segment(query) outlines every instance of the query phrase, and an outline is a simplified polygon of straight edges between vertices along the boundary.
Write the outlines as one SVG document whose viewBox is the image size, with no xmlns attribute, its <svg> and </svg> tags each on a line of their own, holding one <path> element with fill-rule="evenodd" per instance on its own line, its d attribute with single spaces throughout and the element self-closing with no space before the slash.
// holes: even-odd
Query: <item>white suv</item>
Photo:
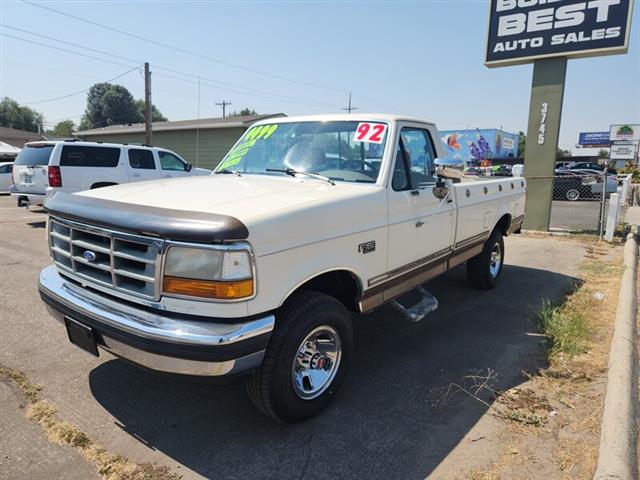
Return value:
<svg viewBox="0 0 640 480">
<path fill-rule="evenodd" d="M 55 142 L 35 142 L 27 143 L 14 162 L 12 195 L 17 197 L 19 207 L 31 204 L 42 205 L 44 198 L 56 189 L 70 193 L 129 182 L 194 175 L 209 175 L 211 171 L 204 169 L 193 169 L 191 164 L 172 151 L 160 148 L 134 145 L 70 141 L 59 141 Z"/>
</svg>

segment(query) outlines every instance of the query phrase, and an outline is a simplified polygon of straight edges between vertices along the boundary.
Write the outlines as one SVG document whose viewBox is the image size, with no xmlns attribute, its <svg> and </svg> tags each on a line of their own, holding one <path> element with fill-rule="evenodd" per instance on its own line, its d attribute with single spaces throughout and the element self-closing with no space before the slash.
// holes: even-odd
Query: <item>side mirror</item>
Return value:
<svg viewBox="0 0 640 480">
<path fill-rule="evenodd" d="M 187 162 L 185 165 L 185 171 L 190 172 L 192 170 L 193 166 L 191 163 Z"/>
<path fill-rule="evenodd" d="M 458 179 L 462 178 L 464 175 L 464 164 L 461 160 L 449 158 L 436 158 L 434 162 L 435 168 L 435 175 L 441 178 Z"/>
</svg>

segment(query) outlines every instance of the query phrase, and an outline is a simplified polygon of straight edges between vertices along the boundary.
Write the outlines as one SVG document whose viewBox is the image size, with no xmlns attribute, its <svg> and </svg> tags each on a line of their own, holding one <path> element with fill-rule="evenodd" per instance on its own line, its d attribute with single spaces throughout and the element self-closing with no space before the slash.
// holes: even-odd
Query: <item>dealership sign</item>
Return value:
<svg viewBox="0 0 640 480">
<path fill-rule="evenodd" d="M 640 141 L 640 124 L 619 124 L 615 125 L 611 125 L 610 130 L 610 140 L 616 142 L 636 142 Z"/>
<path fill-rule="evenodd" d="M 633 160 L 635 157 L 636 146 L 633 144 L 626 144 L 616 143 L 611 146 L 610 155 L 610 159 L 615 160 L 613 159 L 628 160 Z"/>
<path fill-rule="evenodd" d="M 580 132 L 578 144 L 582 146 L 601 147 L 608 147 L 612 144 L 609 138 L 611 132 L 607 131 L 603 131 L 601 132 Z"/>
<path fill-rule="evenodd" d="M 553 57 L 580 57 L 611 54 L 627 53 L 633 0 L 490 0 L 489 22 L 485 58 L 485 65 L 492 67 L 527 63 L 537 59 Z"/>
</svg>

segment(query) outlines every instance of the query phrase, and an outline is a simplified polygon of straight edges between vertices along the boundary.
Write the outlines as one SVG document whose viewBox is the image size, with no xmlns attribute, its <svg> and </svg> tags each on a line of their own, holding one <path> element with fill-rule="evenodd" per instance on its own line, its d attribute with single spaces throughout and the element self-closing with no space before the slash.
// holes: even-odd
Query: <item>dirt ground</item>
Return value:
<svg viewBox="0 0 640 480">
<path fill-rule="evenodd" d="M 460 384 L 451 386 L 442 400 L 445 404 L 456 397 L 462 397 L 465 402 L 482 402 L 489 406 L 485 414 L 451 453 L 428 478 L 433 479 L 478 480 L 517 480 L 522 479 L 569 480 L 592 479 L 595 471 L 599 441 L 599 429 L 606 384 L 607 363 L 622 266 L 622 248 L 582 239 L 587 247 L 574 290 L 558 306 L 557 311 L 567 315 L 570 321 L 584 322 L 584 337 L 577 353 L 570 350 L 575 346 L 554 349 L 541 333 L 540 340 L 548 351 L 548 365 L 536 372 L 522 372 L 530 379 L 516 387 L 503 392 L 493 388 L 497 380 L 495 372 L 485 370 L 461 379 Z"/>
</svg>

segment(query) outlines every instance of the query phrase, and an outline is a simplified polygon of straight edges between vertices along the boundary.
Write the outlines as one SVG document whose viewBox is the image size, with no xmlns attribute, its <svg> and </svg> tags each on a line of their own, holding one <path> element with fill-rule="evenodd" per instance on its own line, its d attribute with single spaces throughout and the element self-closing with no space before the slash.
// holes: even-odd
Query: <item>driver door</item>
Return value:
<svg viewBox="0 0 640 480">
<path fill-rule="evenodd" d="M 187 165 L 188 164 L 175 155 L 167 151 L 159 150 L 157 152 L 162 172 L 160 176 L 169 178 L 186 176 L 190 174 Z"/>
<path fill-rule="evenodd" d="M 454 204 L 451 193 L 441 201 L 433 194 L 436 151 L 434 140 L 438 136 L 434 128 L 432 131 L 419 124 L 414 125 L 408 123 L 400 125 L 396 146 L 396 151 L 391 178 L 391 184 L 388 189 L 389 223 L 388 270 L 397 276 L 428 264 L 449 253 L 453 239 L 454 221 Z"/>
</svg>

